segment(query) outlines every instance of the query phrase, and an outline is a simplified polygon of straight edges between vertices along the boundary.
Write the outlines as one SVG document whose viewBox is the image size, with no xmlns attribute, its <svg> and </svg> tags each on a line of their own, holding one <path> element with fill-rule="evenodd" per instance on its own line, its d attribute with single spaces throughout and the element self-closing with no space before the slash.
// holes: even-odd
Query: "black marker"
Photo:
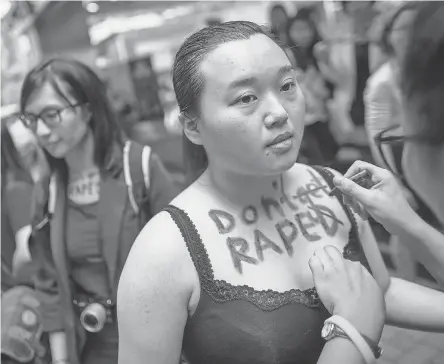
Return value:
<svg viewBox="0 0 444 364">
<path fill-rule="evenodd" d="M 369 172 L 365 170 L 359 172 L 351 177 L 349 179 L 357 184 L 362 187 L 368 189 L 372 188 L 376 183 L 372 181 L 371 176 Z M 335 187 L 330 191 L 329 196 L 332 196 L 335 192 L 339 188 Z"/>
</svg>

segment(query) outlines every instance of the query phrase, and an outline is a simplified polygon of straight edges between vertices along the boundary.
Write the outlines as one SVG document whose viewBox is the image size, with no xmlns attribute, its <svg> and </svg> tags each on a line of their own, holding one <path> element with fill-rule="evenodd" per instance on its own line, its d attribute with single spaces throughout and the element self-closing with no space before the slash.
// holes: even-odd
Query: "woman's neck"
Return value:
<svg viewBox="0 0 444 364">
<path fill-rule="evenodd" d="M 277 197 L 281 195 L 282 174 L 278 175 L 263 176 L 245 175 L 228 171 L 224 171 L 209 167 L 205 172 L 203 176 L 203 181 L 208 182 L 215 191 L 217 195 L 234 206 L 246 206 L 250 204 L 254 204 L 261 200 L 263 196 L 272 197 Z"/>
<path fill-rule="evenodd" d="M 66 163 L 68 168 L 70 179 L 74 179 L 79 176 L 83 175 L 85 172 L 97 169 L 97 167 L 94 161 L 94 139 L 92 131 L 88 131 L 84 138 L 82 140 L 74 149 L 69 152 L 65 158 Z"/>
</svg>

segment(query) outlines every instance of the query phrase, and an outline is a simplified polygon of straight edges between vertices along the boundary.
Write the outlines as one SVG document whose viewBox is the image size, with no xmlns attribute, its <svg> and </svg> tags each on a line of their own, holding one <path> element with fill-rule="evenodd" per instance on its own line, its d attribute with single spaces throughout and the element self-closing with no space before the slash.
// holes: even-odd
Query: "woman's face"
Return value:
<svg viewBox="0 0 444 364">
<path fill-rule="evenodd" d="M 405 51 L 408 42 L 407 35 L 408 30 L 412 23 L 414 18 L 415 12 L 412 10 L 405 10 L 399 15 L 393 24 L 389 37 L 389 41 L 392 46 L 394 50 L 396 59 L 400 62 L 404 56 Z"/>
<path fill-rule="evenodd" d="M 290 25 L 289 35 L 294 44 L 303 47 L 307 47 L 311 45 L 313 41 L 314 36 L 313 31 L 308 23 L 308 22 L 302 20 L 298 20 L 293 22 L 291 26 Z"/>
<path fill-rule="evenodd" d="M 209 54 L 201 64 L 201 71 L 205 80 L 204 88 L 200 104 L 200 120 L 198 125 L 201 141 L 207 152 L 211 164 L 232 172 L 247 175 L 270 175 L 280 173 L 288 169 L 296 162 L 303 132 L 304 108 L 303 96 L 297 84 L 294 71 L 284 51 L 265 35 L 257 34 L 246 40 L 234 41 L 221 45 Z"/>
<path fill-rule="evenodd" d="M 279 29 L 285 28 L 286 25 L 288 20 L 287 14 L 283 10 L 279 8 L 276 8 L 271 11 L 271 16 L 270 18 L 272 27 L 281 28 Z"/>
<path fill-rule="evenodd" d="M 26 106 L 25 113 L 35 115 L 43 115 L 44 118 L 50 119 L 59 120 L 58 124 L 49 126 L 44 123 L 41 118 L 38 119 L 35 133 L 40 145 L 48 151 L 54 158 L 64 158 L 72 150 L 77 147 L 87 134 L 89 129 L 89 122 L 91 118 L 90 112 L 86 109 L 85 105 L 70 107 L 66 100 L 58 94 L 50 83 L 46 82 L 40 89 L 34 91 L 28 101 Z M 64 84 L 59 82 L 58 86 L 67 97 L 71 105 L 76 105 L 78 104 L 74 98 L 70 96 Z"/>
</svg>

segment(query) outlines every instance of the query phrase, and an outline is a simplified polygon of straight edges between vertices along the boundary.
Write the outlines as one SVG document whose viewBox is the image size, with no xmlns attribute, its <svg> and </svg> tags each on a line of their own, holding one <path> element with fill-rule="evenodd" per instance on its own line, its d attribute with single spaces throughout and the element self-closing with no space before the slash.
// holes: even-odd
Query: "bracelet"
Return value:
<svg viewBox="0 0 444 364">
<path fill-rule="evenodd" d="M 336 325 L 345 332 L 345 333 L 355 345 L 362 355 L 364 359 L 367 364 L 374 364 L 376 361 L 376 359 L 373 352 L 368 344 L 361 335 L 352 324 L 345 319 L 335 314 L 324 322 L 330 322 Z"/>
</svg>

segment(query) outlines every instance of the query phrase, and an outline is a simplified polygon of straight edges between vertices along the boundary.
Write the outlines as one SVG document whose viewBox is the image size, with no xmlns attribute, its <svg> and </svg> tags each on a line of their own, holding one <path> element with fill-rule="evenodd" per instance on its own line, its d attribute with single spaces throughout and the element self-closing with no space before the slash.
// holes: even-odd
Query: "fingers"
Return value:
<svg viewBox="0 0 444 364">
<path fill-rule="evenodd" d="M 372 176 L 374 175 L 378 175 L 382 172 L 383 174 L 386 170 L 383 169 L 374 165 L 363 161 L 357 160 L 352 165 L 347 171 L 344 175 L 345 178 L 349 178 L 362 171 L 368 171 Z"/>
<path fill-rule="evenodd" d="M 346 178 L 339 176 L 335 176 L 333 181 L 336 186 L 342 193 L 354 198 L 360 202 L 364 204 L 368 204 L 371 200 L 373 191 L 368 190 L 360 186 L 354 182 Z"/>
<path fill-rule="evenodd" d="M 318 256 L 314 255 L 309 259 L 309 266 L 312 272 L 313 278 L 315 285 L 321 280 L 325 278 L 325 273 L 323 265 L 321 260 Z"/>
<path fill-rule="evenodd" d="M 344 266 L 344 259 L 340 251 L 334 246 L 329 245 L 331 246 L 324 246 L 323 250 L 328 258 L 334 269 L 339 270 L 337 269 L 342 269 Z"/>
</svg>

